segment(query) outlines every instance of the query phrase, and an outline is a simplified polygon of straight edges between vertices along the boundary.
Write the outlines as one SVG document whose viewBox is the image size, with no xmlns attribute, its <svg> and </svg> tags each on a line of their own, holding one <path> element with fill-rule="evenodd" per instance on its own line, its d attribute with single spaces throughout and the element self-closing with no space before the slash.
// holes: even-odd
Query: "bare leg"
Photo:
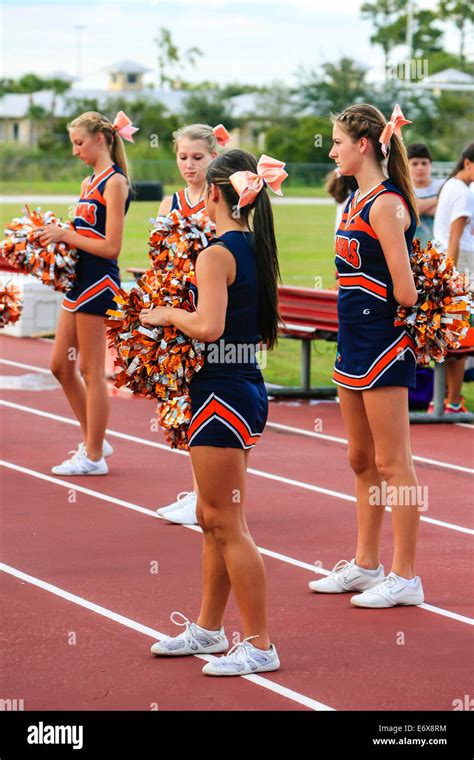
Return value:
<svg viewBox="0 0 474 760">
<path fill-rule="evenodd" d="M 202 508 L 198 496 L 197 513 L 197 519 L 203 531 L 202 560 L 202 593 L 201 606 L 197 624 L 209 630 L 217 630 L 221 627 L 231 588 L 231 584 L 223 554 L 215 540 L 212 533 L 205 524 Z"/>
<path fill-rule="evenodd" d="M 466 359 L 463 357 L 460 359 L 447 363 L 446 368 L 446 374 L 448 389 L 448 403 L 456 405 L 461 401 L 461 393 L 464 375 Z"/>
<path fill-rule="evenodd" d="M 391 504 L 394 539 L 394 551 L 392 571 L 404 578 L 411 579 L 415 574 L 415 564 L 416 544 L 419 521 L 419 512 L 422 506 L 419 496 L 419 489 L 411 454 L 408 399 L 408 388 L 395 386 L 377 388 L 363 392 L 364 404 L 375 444 L 376 460 L 377 467 L 381 480 L 386 482 L 390 492 L 394 497 Z M 406 495 L 410 497 L 407 505 Z"/>
<path fill-rule="evenodd" d="M 194 470 L 193 464 L 192 462 L 192 458 L 190 459 L 191 465 L 192 476 L 193 482 L 193 490 L 196 494 L 198 491 L 198 487 L 196 477 Z"/>
<path fill-rule="evenodd" d="M 384 506 L 379 506 L 371 496 L 374 488 L 380 488 L 380 478 L 375 461 L 375 447 L 365 409 L 361 391 L 355 391 L 340 387 L 339 392 L 340 406 L 348 436 L 348 455 L 349 463 L 355 474 L 355 487 L 357 503 L 357 521 L 358 527 L 357 546 L 355 560 L 357 565 L 366 569 L 376 569 L 380 563 L 379 557 L 380 537 L 384 516 Z"/>
<path fill-rule="evenodd" d="M 78 351 L 78 339 L 76 327 L 76 314 L 61 309 L 50 363 L 50 369 L 61 385 L 74 414 L 79 421 L 85 441 L 87 434 L 86 391 L 84 382 L 76 370 Z"/>
<path fill-rule="evenodd" d="M 109 414 L 109 400 L 105 370 L 106 339 L 104 317 L 85 313 L 77 313 L 77 332 L 80 351 L 80 370 L 86 385 L 87 430 L 86 445 L 87 453 L 90 459 L 97 461 L 102 458 L 103 442 Z"/>
<path fill-rule="evenodd" d="M 205 546 L 203 554 L 205 558 L 203 598 L 203 607 L 197 623 L 213 631 L 222 624 L 222 617 L 231 587 L 235 594 L 242 618 L 244 637 L 258 635 L 252 642 L 257 648 L 268 649 L 270 645 L 267 626 L 266 603 L 266 576 L 263 560 L 249 532 L 243 509 L 245 495 L 246 457 L 241 449 L 195 446 L 190 449 L 199 489 L 199 500 L 203 531 L 212 535 L 214 545 L 205 537 Z M 220 550 L 224 563 L 220 559 L 216 549 Z"/>
</svg>

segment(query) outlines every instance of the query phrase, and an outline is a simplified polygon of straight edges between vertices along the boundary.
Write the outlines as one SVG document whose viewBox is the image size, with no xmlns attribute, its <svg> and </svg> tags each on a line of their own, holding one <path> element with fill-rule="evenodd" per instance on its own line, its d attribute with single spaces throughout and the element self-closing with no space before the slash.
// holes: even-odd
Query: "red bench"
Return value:
<svg viewBox="0 0 474 760">
<path fill-rule="evenodd" d="M 311 387 L 310 377 L 311 373 L 311 344 L 313 340 L 337 341 L 338 328 L 337 305 L 337 289 L 328 289 L 300 288 L 282 285 L 278 287 L 280 316 L 279 335 L 284 338 L 301 340 L 301 360 L 300 371 L 301 383 L 300 387 L 269 387 L 270 394 L 275 397 L 322 398 L 334 397 L 338 394 L 336 385 L 329 387 Z M 474 421 L 474 413 L 444 414 L 445 374 L 445 363 L 435 364 L 434 387 L 434 413 L 412 411 L 409 418 L 413 422 L 467 422 Z M 455 355 L 474 355 L 474 328 L 470 328 L 461 348 L 448 353 Z M 129 267 L 126 271 L 134 275 L 136 279 L 146 270 Z"/>
<path fill-rule="evenodd" d="M 279 333 L 281 337 L 301 340 L 301 361 L 300 368 L 301 386 L 297 388 L 271 388 L 271 394 L 278 397 L 289 396 L 312 398 L 320 398 L 333 397 L 337 395 L 337 386 L 311 388 L 311 344 L 313 340 L 318 339 L 329 341 L 336 341 L 338 329 L 337 306 L 337 290 L 292 287 L 283 285 L 278 287 L 280 318 Z"/>
</svg>

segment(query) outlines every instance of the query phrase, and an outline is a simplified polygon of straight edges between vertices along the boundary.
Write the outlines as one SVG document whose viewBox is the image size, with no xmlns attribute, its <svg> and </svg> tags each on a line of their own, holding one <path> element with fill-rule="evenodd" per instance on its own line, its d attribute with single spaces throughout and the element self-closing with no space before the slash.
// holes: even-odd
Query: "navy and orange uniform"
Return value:
<svg viewBox="0 0 474 760">
<path fill-rule="evenodd" d="M 228 300 L 224 332 L 217 342 L 205 344 L 205 362 L 201 370 L 194 375 L 190 383 L 191 421 L 188 430 L 188 441 L 190 446 L 206 446 L 250 449 L 257 443 L 264 429 L 268 414 L 268 398 L 262 374 L 256 356 L 262 338 L 259 320 L 258 282 L 254 246 L 253 232 L 228 231 L 214 241 L 225 246 L 234 256 L 236 263 L 236 278 L 228 288 Z M 198 301 L 198 290 L 194 281 L 190 287 L 189 301 L 195 309 Z"/>
<path fill-rule="evenodd" d="M 172 201 L 171 210 L 179 210 L 185 217 L 202 212 L 205 208 L 205 203 L 203 199 L 199 200 L 194 206 L 190 203 L 186 187 L 174 193 L 172 197 Z"/>
<path fill-rule="evenodd" d="M 115 307 L 114 296 L 120 288 L 120 271 L 116 260 L 104 258 L 82 250 L 78 250 L 79 257 L 76 266 L 77 281 L 65 296 L 61 306 L 67 311 L 88 313 L 102 316 L 106 315 L 107 310 Z M 95 176 L 94 174 L 84 183 L 80 198 L 75 206 L 73 224 L 76 232 L 82 236 L 95 239 L 106 239 L 106 202 L 103 194 L 108 180 L 116 173 L 125 174 L 118 165 L 113 164 Z M 132 194 L 130 189 L 125 205 L 125 215 L 128 210 Z"/>
<path fill-rule="evenodd" d="M 409 212 L 411 221 L 409 228 L 405 232 L 406 250 L 399 251 L 401 256 L 407 256 L 411 248 L 416 225 L 415 217 L 402 194 L 390 179 L 386 179 L 360 198 L 357 191 L 351 195 L 346 204 L 336 235 L 336 265 L 338 272 L 338 344 L 333 380 L 338 385 L 355 390 L 364 390 L 381 386 L 400 386 L 415 387 L 416 358 L 413 339 L 404 327 L 394 325 L 398 304 L 394 297 L 392 278 L 380 243 L 370 223 L 370 211 L 376 198 L 385 193 L 398 195 Z"/>
</svg>

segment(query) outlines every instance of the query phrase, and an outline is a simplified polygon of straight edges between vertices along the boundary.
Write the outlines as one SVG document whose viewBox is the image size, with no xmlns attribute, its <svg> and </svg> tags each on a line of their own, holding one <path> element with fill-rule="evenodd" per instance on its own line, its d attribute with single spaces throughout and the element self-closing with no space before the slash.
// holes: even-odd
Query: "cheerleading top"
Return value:
<svg viewBox="0 0 474 760">
<path fill-rule="evenodd" d="M 411 251 L 416 224 L 415 217 L 401 192 L 390 179 L 385 179 L 359 199 L 357 191 L 351 194 L 345 206 L 336 236 L 336 254 L 335 261 L 339 277 L 338 306 L 338 317 L 340 322 L 363 323 L 395 316 L 398 304 L 393 295 L 393 283 L 383 250 L 375 232 L 370 224 L 369 217 L 373 203 L 380 195 L 388 193 L 398 195 L 410 214 L 411 224 L 404 234 L 407 250 Z M 409 255 L 404 249 L 399 255 Z"/>
<path fill-rule="evenodd" d="M 228 286 L 228 300 L 224 331 L 217 342 L 206 344 L 205 364 L 198 374 L 201 376 L 216 371 L 220 372 L 246 370 L 255 370 L 260 373 L 255 354 L 258 350 L 262 337 L 259 321 L 259 306 L 258 283 L 254 247 L 254 237 L 252 232 L 232 230 L 215 239 L 212 243 L 224 245 L 234 256 L 236 263 L 236 274 L 234 282 Z M 190 284 L 189 301 L 193 309 L 196 309 L 198 301 L 198 290 L 194 277 Z"/>
<path fill-rule="evenodd" d="M 76 266 L 76 282 L 63 299 L 62 306 L 65 310 L 74 312 L 81 311 L 101 315 L 105 315 L 108 308 L 112 308 L 114 304 L 113 298 L 120 286 L 120 274 L 117 260 L 103 257 L 78 249 L 78 260 Z M 108 180 L 116 173 L 125 174 L 118 165 L 113 164 L 97 175 L 93 174 L 83 185 L 81 195 L 74 209 L 73 225 L 78 234 L 87 238 L 106 239 L 106 201 L 103 194 Z M 125 215 L 128 210 L 132 194 L 130 188 L 125 204 Z"/>
<path fill-rule="evenodd" d="M 125 176 L 121 168 L 117 164 L 113 164 L 97 175 L 91 175 L 88 182 L 84 187 L 75 208 L 73 222 L 75 229 L 77 233 L 86 237 L 101 239 L 105 239 L 106 225 L 106 202 L 103 195 L 107 181 L 117 172 Z M 131 195 L 130 188 L 125 207 L 126 214 L 130 205 Z"/>
<path fill-rule="evenodd" d="M 215 240 L 229 249 L 236 261 L 236 274 L 234 282 L 227 287 L 228 299 L 224 332 L 218 341 L 206 344 L 205 364 L 193 377 L 189 386 L 191 405 L 191 418 L 187 433 L 189 447 L 202 446 L 249 449 L 255 446 L 263 432 L 268 414 L 268 398 L 262 373 L 256 361 L 255 353 L 261 339 L 258 313 L 258 283 L 252 232 L 228 231 Z M 191 305 L 196 305 L 198 296 L 197 285 L 193 283 L 190 288 Z"/>
<path fill-rule="evenodd" d="M 205 209 L 205 203 L 203 199 L 199 200 L 194 206 L 190 203 L 186 187 L 174 193 L 172 197 L 172 201 L 171 210 L 178 210 L 186 217 L 200 212 Z"/>
</svg>

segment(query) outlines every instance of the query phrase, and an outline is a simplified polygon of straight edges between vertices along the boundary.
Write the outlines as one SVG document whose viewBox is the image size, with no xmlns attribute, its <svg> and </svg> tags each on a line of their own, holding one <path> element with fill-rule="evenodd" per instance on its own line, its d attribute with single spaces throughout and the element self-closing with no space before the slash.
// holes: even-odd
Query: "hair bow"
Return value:
<svg viewBox="0 0 474 760">
<path fill-rule="evenodd" d="M 140 129 L 133 126 L 131 121 L 126 115 L 123 111 L 119 111 L 116 116 L 113 123 L 113 127 L 118 133 L 122 138 L 130 142 L 134 142 L 132 135 Z"/>
<path fill-rule="evenodd" d="M 256 174 L 249 171 L 238 171 L 229 176 L 229 180 L 239 196 L 238 209 L 253 202 L 264 185 L 268 185 L 276 194 L 282 196 L 281 185 L 288 175 L 284 169 L 285 163 L 263 154 L 258 161 Z"/>
<path fill-rule="evenodd" d="M 219 145 L 223 147 L 231 140 L 231 136 L 223 124 L 219 124 L 213 128 L 213 132 L 216 139 Z"/>
<path fill-rule="evenodd" d="M 380 136 L 379 140 L 383 154 L 386 158 L 389 144 L 394 131 L 399 136 L 401 127 L 402 127 L 413 122 L 405 119 L 405 118 L 398 103 L 396 104 L 389 121 L 386 124 Z"/>
</svg>

